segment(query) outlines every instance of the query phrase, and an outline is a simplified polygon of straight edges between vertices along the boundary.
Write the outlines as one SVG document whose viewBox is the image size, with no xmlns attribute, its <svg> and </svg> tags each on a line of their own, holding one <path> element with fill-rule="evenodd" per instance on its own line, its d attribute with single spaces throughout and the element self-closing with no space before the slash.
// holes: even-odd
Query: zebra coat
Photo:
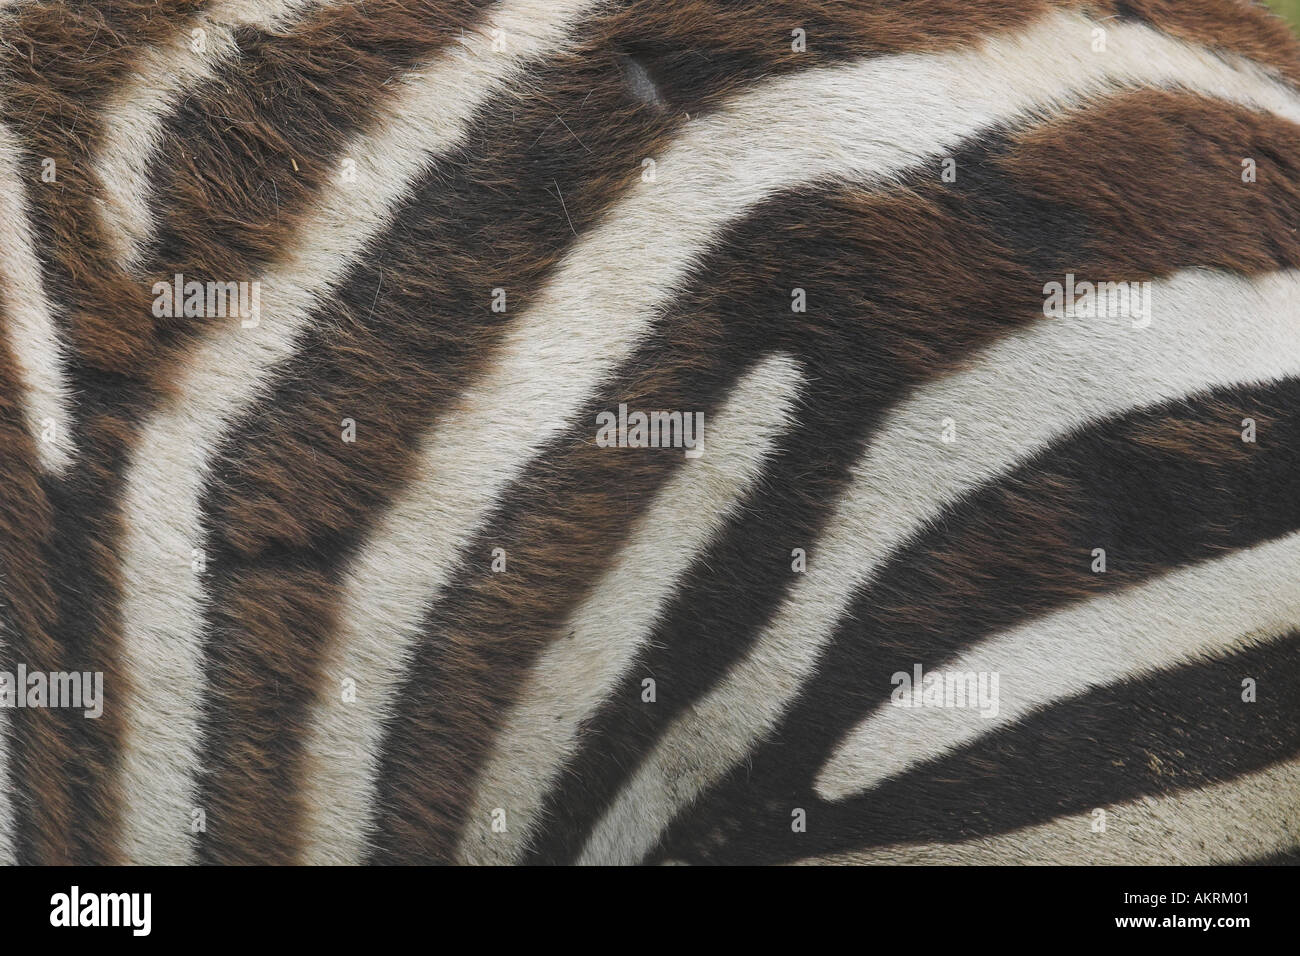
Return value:
<svg viewBox="0 0 1300 956">
<path fill-rule="evenodd" d="M 0 25 L 0 672 L 0 861 L 26 863 L 1192 863 L 1295 859 L 1300 821 L 1300 47 L 1268 12 L 1239 0 L 8 0 Z M 32 674 L 102 678 L 101 715 L 32 695 Z"/>
</svg>

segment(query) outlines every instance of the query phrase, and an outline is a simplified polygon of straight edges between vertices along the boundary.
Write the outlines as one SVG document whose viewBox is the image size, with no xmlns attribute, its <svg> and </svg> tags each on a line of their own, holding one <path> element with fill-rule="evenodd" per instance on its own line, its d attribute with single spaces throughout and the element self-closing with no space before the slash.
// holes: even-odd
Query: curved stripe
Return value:
<svg viewBox="0 0 1300 956">
<path fill-rule="evenodd" d="M 89 153 L 103 140 L 104 109 L 150 49 L 174 40 L 203 4 L 188 0 L 159 0 L 155 3 L 36 5 L 5 31 L 13 49 L 27 51 L 4 70 L 5 108 L 32 155 L 57 159 L 58 181 L 31 192 L 51 289 L 58 289 L 67 316 L 72 378 L 78 401 L 72 410 L 82 454 L 52 493 L 58 504 L 49 555 L 60 608 L 54 635 L 74 660 L 104 673 L 123 696 L 132 676 L 120 666 L 120 480 L 142 410 L 172 387 L 176 360 L 207 323 L 160 323 L 150 313 L 149 284 L 118 269 L 96 205 L 103 196 Z M 335 15 L 289 36 L 246 30 L 239 37 L 244 58 L 223 68 L 217 81 L 182 103 L 167 120 L 166 146 L 152 180 L 158 187 L 159 238 L 148 261 L 162 274 L 252 279 L 287 243 L 330 170 L 326 165 L 410 70 L 459 35 L 464 21 L 483 0 L 441 0 L 435 3 L 377 2 L 333 7 Z M 111 859 L 120 805 L 115 770 L 124 735 L 116 707 L 99 720 L 76 723 L 59 741 L 77 758 L 49 760 L 75 769 L 67 775 L 83 820 L 56 831 L 90 844 L 88 862 Z"/>
<path fill-rule="evenodd" d="M 755 491 L 758 498 L 787 469 L 824 475 L 826 458 L 849 461 L 857 457 L 837 440 L 827 449 L 820 436 L 854 430 L 861 411 L 858 374 L 831 367 L 845 355 L 873 355 L 877 346 L 859 266 L 891 242 L 890 216 L 864 217 L 852 189 L 777 194 L 720 237 L 635 352 L 603 380 L 568 432 L 547 445 L 498 496 L 499 503 L 461 551 L 463 556 L 424 621 L 388 725 L 378 772 L 374 861 L 452 860 L 478 776 L 490 757 L 504 717 L 518 701 L 531 670 L 548 647 L 568 640 L 565 623 L 616 559 L 636 523 L 682 462 L 682 456 L 633 451 L 612 456 L 590 442 L 592 417 L 625 403 L 632 409 L 698 409 L 711 420 L 737 378 L 766 354 L 785 351 L 811 372 L 801 395 L 800 427 L 777 435 L 771 468 Z M 822 269 L 838 278 L 832 289 L 820 284 L 812 316 L 791 315 L 785 302 L 783 275 L 806 277 Z M 481 557 L 504 543 L 510 550 L 510 574 L 491 574 Z M 830 260 L 824 254 L 819 234 L 835 245 Z M 736 570 L 755 558 L 752 553 L 726 567 Z M 741 513 L 755 515 L 755 502 L 747 497 Z M 619 699 L 640 700 L 640 688 Z M 677 699 L 680 684 L 664 700 Z"/>
<path fill-rule="evenodd" d="M 552 645 L 534 668 L 516 706 L 503 727 L 496 750 L 481 777 L 458 853 L 461 863 L 516 863 L 528 842 L 543 797 L 574 745 L 581 722 L 596 708 L 652 632 L 653 625 L 693 561 L 760 478 L 777 435 L 789 425 L 801 377 L 797 363 L 779 353 L 761 361 L 733 387 L 720 411 L 707 421 L 704 456 L 687 464 L 665 485 L 642 516 L 630 540 L 584 602 L 561 627 L 567 638 Z M 504 808 L 508 827 L 503 833 L 492 829 L 492 813 Z"/>
<path fill-rule="evenodd" d="M 54 493 L 61 499 L 50 554 L 60 592 L 60 639 L 79 660 L 103 672 L 124 697 L 132 676 L 122 665 L 121 604 L 122 484 L 137 430 L 155 405 L 181 398 L 172 391 L 189 349 L 214 323 L 181 316 L 165 321 L 151 314 L 151 281 L 181 273 L 196 279 L 254 279 L 283 254 L 329 180 L 337 182 L 342 151 L 402 89 L 408 74 L 461 37 L 463 27 L 488 0 L 371 0 L 319 8 L 297 21 L 292 32 L 239 31 L 240 59 L 221 63 L 215 78 L 182 100 L 168 116 L 150 179 L 158 227 L 137 276 L 119 270 L 93 202 L 103 194 L 86 151 L 101 141 L 100 115 L 81 108 L 102 105 L 144 50 L 174 40 L 187 18 L 167 15 L 170 5 L 193 0 L 164 0 L 143 10 L 149 27 L 110 29 L 99 19 L 112 54 L 96 59 L 98 83 L 66 76 L 69 105 L 48 112 L 77 117 L 73 124 L 23 125 L 32 149 L 55 149 L 63 189 L 39 192 L 44 232 L 63 241 L 50 258 L 54 274 L 85 280 L 57 282 L 69 297 L 70 335 L 76 345 L 72 370 L 79 401 L 73 410 L 84 452 Z M 96 838 L 96 849 L 116 847 L 115 829 L 122 802 L 116 769 L 125 734 L 115 707 L 100 720 L 80 723 L 69 745 L 84 766 L 73 776 L 87 820 L 71 832 Z M 56 78 L 43 69 L 17 89 L 23 103 L 48 95 Z M 96 42 L 88 30 L 78 47 L 86 50 Z M 42 116 L 47 110 L 28 106 L 28 116 Z"/>
<path fill-rule="evenodd" d="M 126 80 L 142 51 L 176 33 L 201 4 L 191 0 L 160 0 L 148 3 L 25 4 L 5 18 L 0 108 L 34 168 L 21 171 L 28 184 L 28 220 L 49 296 L 57 296 L 60 330 L 67 340 L 65 374 L 75 401 L 66 408 L 71 421 L 59 432 L 76 434 L 77 453 L 57 477 L 36 493 L 28 487 L 18 491 L 29 514 L 27 536 L 15 550 L 24 572 L 7 571 L 19 604 L 26 619 L 14 628 L 27 667 L 103 671 L 111 694 L 125 686 L 117 664 L 115 640 L 103 636 L 116 614 L 116 529 L 95 505 L 109 494 L 116 457 L 104 452 L 103 434 L 121 435 L 126 424 L 94 406 L 107 388 L 129 392 L 133 382 L 116 374 L 128 371 L 140 343 L 133 335 L 149 317 L 139 286 L 105 260 L 107 244 L 95 204 L 99 194 L 89 155 L 102 136 L 101 109 L 113 89 Z M 29 816 L 19 854 L 25 862 L 116 862 L 117 800 L 110 781 L 120 733 L 117 709 L 111 707 L 100 720 L 74 720 L 54 710 L 11 714 L 25 748 L 14 753 L 18 771 L 25 779 L 21 811 Z"/>
<path fill-rule="evenodd" d="M 509 89 L 482 107 L 474 128 L 493 130 L 485 141 L 479 134 L 428 172 L 299 340 L 293 359 L 277 367 L 269 391 L 223 439 L 204 496 L 204 526 L 209 530 L 208 629 L 202 799 L 212 814 L 240 821 L 234 828 L 212 828 L 199 844 L 203 859 L 246 862 L 296 859 L 301 802 L 302 725 L 322 679 L 318 664 L 340 596 L 336 579 L 413 465 L 415 438 L 476 379 L 507 324 L 487 307 L 492 287 L 506 287 L 511 309 L 529 301 L 579 234 L 598 222 L 640 172 L 640 157 L 654 155 L 681 121 L 640 107 L 624 87 L 617 59 L 605 50 L 605 17 L 595 16 L 576 32 L 583 44 L 539 63 L 529 76 L 531 94 L 526 101 Z M 339 441 L 339 421 L 354 416 L 356 442 Z M 285 609 L 287 616 L 258 613 L 269 606 Z"/>
<path fill-rule="evenodd" d="M 156 0 L 150 3 L 104 3 L 71 1 L 57 4 L 35 3 L 19 6 L 4 27 L 6 56 L 0 74 L 0 112 L 32 158 L 42 165 L 38 174 L 53 174 L 52 181 L 36 180 L 28 197 L 35 219 L 34 226 L 50 292 L 58 290 L 74 369 L 84 362 L 117 372 L 127 372 L 139 358 L 137 337 L 148 311 L 134 307 L 140 298 L 138 286 L 104 260 L 108 239 L 103 233 L 96 203 L 100 195 L 89 154 L 102 135 L 101 109 L 114 88 L 126 80 L 141 52 L 175 34 L 181 25 L 191 21 L 202 0 Z"/>
<path fill-rule="evenodd" d="M 932 169 L 919 169 L 896 188 L 828 202 L 830 194 L 779 196 L 726 239 L 692 290 L 673 304 L 672 327 L 694 323 L 696 340 L 717 343 L 713 329 L 726 329 L 728 342 L 705 349 L 705 355 L 735 355 L 738 342 L 761 342 L 799 329 L 786 346 L 807 359 L 810 383 L 803 428 L 782 449 L 761 492 L 690 573 L 692 586 L 678 596 L 637 665 L 674 689 L 656 708 L 644 708 L 629 691 L 612 695 L 585 733 L 586 745 L 546 801 L 547 826 L 528 854 L 536 863 L 575 859 L 597 818 L 670 722 L 711 687 L 744 652 L 798 576 L 790 573 L 790 548 L 815 544 L 851 466 L 884 410 L 1012 328 L 1042 320 L 1042 282 L 1071 272 L 1148 279 L 1188 265 L 1253 274 L 1300 266 L 1300 250 L 1292 225 L 1300 209 L 1284 156 L 1300 152 L 1300 126 L 1197 95 L 1147 90 L 1127 92 L 998 136 L 982 136 L 954 154 L 957 182 L 940 185 Z M 933 608 L 912 575 L 898 572 L 858 601 L 849 619 L 864 622 L 903 593 Z M 854 699 L 857 685 L 848 680 L 808 689 L 808 707 L 790 714 L 825 734 L 825 702 Z M 770 317 L 773 290 L 807 285 L 810 309 L 805 322 L 775 322 Z M 1225 179 L 1235 182 L 1242 155 L 1267 156 L 1268 185 L 1220 189 Z M 952 634 L 989 607 L 958 613 L 970 598 L 952 598 Z M 1019 563 L 979 562 L 985 575 L 1024 578 Z M 787 741 L 781 767 L 814 748 L 795 746 L 788 721 L 776 737 Z M 409 685 L 439 696 L 426 671 L 415 674 Z M 1207 193 L 1221 197 L 1203 216 L 1187 217 Z M 1013 584 L 996 590 L 995 607 L 1024 590 Z M 847 648 L 829 667 L 853 669 L 854 654 Z M 1022 523 L 1013 517 L 1002 534 L 1015 538 Z M 935 585 L 953 587 L 941 564 Z M 860 647 L 860 631 L 836 639 Z M 543 499 L 529 507 L 556 513 Z M 1127 162 L 1135 152 L 1145 157 L 1140 167 Z M 966 587 L 993 598 L 972 579 Z M 1040 508 L 1062 492 L 1053 486 Z M 647 353 L 632 364 L 660 361 Z M 1019 616 L 989 626 L 1010 627 Z M 1122 169 L 1123 189 L 1111 185 Z"/>
<path fill-rule="evenodd" d="M 189 91 L 215 76 L 219 65 L 239 55 L 235 30 L 250 26 L 269 31 L 277 29 L 306 6 L 332 0 L 218 0 L 201 11 L 194 22 L 163 45 L 144 50 L 127 82 L 112 90 L 110 99 L 104 106 L 102 124 L 105 133 L 94 157 L 94 169 L 105 194 L 99 209 L 106 241 L 120 268 L 129 269 L 138 263 L 142 245 L 153 232 L 148 171 L 161 144 L 160 135 L 166 116 Z"/>
<path fill-rule="evenodd" d="M 1012 832 L 1056 818 L 1127 799 L 1161 796 L 1256 772 L 1300 754 L 1300 714 L 1287 690 L 1300 681 L 1300 630 L 1279 637 L 1246 644 L 1225 656 L 1199 659 L 1132 681 L 1100 687 L 1033 712 L 1015 724 L 887 781 L 862 796 L 820 806 L 815 815 L 819 825 L 786 850 L 838 849 L 918 842 L 953 841 Z M 1246 677 L 1254 680 L 1254 696 L 1246 694 Z"/>
<path fill-rule="evenodd" d="M 37 448 L 39 439 L 25 424 L 26 393 L 20 369 L 0 329 L 0 464 L 0 671 L 15 675 L 20 663 L 32 671 L 61 669 L 61 649 L 51 633 L 55 615 L 55 601 L 47 558 L 51 527 L 52 508 Z M 62 712 L 47 708 L 0 709 L 0 803 L 0 858 L 14 857 L 20 863 L 65 864 L 74 861 L 78 836 L 72 824 L 74 798 L 69 791 L 69 767 L 74 765 L 78 752 Z M 7 290 L 0 287 L 0 324 L 9 316 Z"/>
<path fill-rule="evenodd" d="M 251 329 L 234 322 L 214 332 L 188 359 L 175 391 L 186 400 L 150 417 L 128 470 L 123 508 L 127 530 L 123 546 L 124 659 L 136 682 L 127 703 L 129 730 L 121 766 L 121 788 L 127 796 L 123 839 L 127 856 L 137 862 L 185 862 L 192 852 L 189 828 L 193 804 L 198 708 L 202 695 L 201 650 L 202 596 L 197 576 L 191 569 L 192 550 L 203 546 L 199 498 L 212 450 L 231 425 L 262 394 L 274 365 L 289 356 L 317 304 L 383 226 L 432 157 L 457 146 L 477 108 L 494 92 L 518 77 L 533 57 L 566 42 L 569 19 L 591 5 L 587 0 L 517 0 L 499 5 L 487 21 L 466 34 L 459 47 L 444 52 L 419 74 L 411 75 L 370 132 L 357 138 L 344 154 L 354 158 L 363 189 L 341 183 L 322 196 L 295 244 L 262 279 L 261 321 Z M 503 30 L 513 40 L 504 53 L 493 53 L 491 30 Z"/>
<path fill-rule="evenodd" d="M 64 362 L 65 345 L 53 317 L 53 305 L 46 295 L 40 259 L 36 250 L 24 183 L 39 180 L 39 166 L 23 175 L 17 164 L 22 153 L 20 145 L 7 126 L 0 122 L 0 221 L 5 224 L 5 238 L 0 244 L 0 279 L 8 312 L 1 323 L 22 384 L 23 416 L 36 444 L 42 468 L 57 475 L 67 467 L 73 454 L 68 407 L 69 391 Z"/>
<path fill-rule="evenodd" d="M 601 227 L 581 240 L 539 302 L 508 328 L 498 363 L 458 409 L 425 438 L 417 472 L 428 477 L 401 495 L 347 575 L 339 647 L 326 671 L 337 687 L 349 679 L 365 690 L 354 703 L 328 696 L 320 701 L 308 744 L 316 774 L 309 784 L 308 859 L 319 863 L 359 860 L 363 853 L 385 708 L 408 665 L 424 611 L 447 583 L 451 566 L 499 493 L 617 363 L 628 356 L 700 253 L 750 207 L 778 190 L 823 178 L 882 179 L 955 148 L 970 135 L 1129 85 L 1176 83 L 1223 98 L 1271 110 L 1300 122 L 1300 99 L 1254 64 L 1226 60 L 1132 23 L 1112 27 L 1106 56 L 1090 53 L 1088 18 L 1054 13 L 1020 34 L 988 41 L 977 50 L 949 54 L 884 57 L 774 80 L 739 95 L 721 112 L 696 119 L 657 163 L 655 183 L 641 183 Z M 871 90 L 889 90 L 887 98 L 863 94 Z"/>
<path fill-rule="evenodd" d="M 941 672 L 998 674 L 997 714 L 985 715 L 973 708 L 912 708 L 886 704 L 852 731 L 817 776 L 816 791 L 823 799 L 840 800 L 1017 720 L 1030 711 L 1095 687 L 1130 679 L 1201 656 L 1219 653 L 1281 633 L 1300 623 L 1300 533 L 1157 578 L 1135 587 L 1103 595 L 998 636 L 941 667 Z"/>
<path fill-rule="evenodd" d="M 1243 855 L 1281 854 L 1300 845 L 1300 760 L 1291 760 L 1238 778 L 1183 792 L 1105 805 L 1105 831 L 1095 830 L 1096 810 L 1061 817 L 1014 832 L 953 843 L 931 843 L 875 848 L 798 860 L 804 865 L 1134 865 L 1221 865 L 1241 862 Z"/>
<path fill-rule="evenodd" d="M 1300 455 L 1300 377 L 1265 385 L 1247 384 L 1132 410 L 1066 435 L 1042 453 L 955 501 L 897 549 L 853 601 L 818 657 L 816 670 L 772 732 L 706 798 L 674 822 L 664 852 L 707 862 L 770 862 L 857 846 L 943 838 L 936 833 L 1002 832 L 1126 793 L 1160 793 L 1171 788 L 1173 766 L 1196 784 L 1198 773 L 1229 775 L 1278 753 L 1270 734 L 1288 735 L 1285 712 L 1262 696 L 1256 722 L 1234 705 L 1240 690 L 1236 677 L 1223 685 L 1223 673 L 1257 673 L 1240 653 L 1207 667 L 1180 666 L 1035 711 L 1014 727 L 986 735 L 977 744 L 894 778 L 861 797 L 829 803 L 816 794 L 813 780 L 840 740 L 891 696 L 897 671 L 942 670 L 955 656 L 993 636 L 1097 594 L 1113 592 L 1295 532 L 1300 526 Z M 802 807 L 816 825 L 796 834 L 772 807 Z M 1241 420 L 1253 416 L 1265 438 L 1255 445 L 1242 442 Z M 1104 544 L 1109 558 L 1105 574 L 1092 571 L 1092 549 Z M 1144 749 L 1161 753 L 1161 772 L 1148 776 Z M 1267 667 L 1259 682 L 1281 687 L 1287 678 Z M 1228 707 L 1197 704 L 1226 690 Z M 1186 732 L 1192 726 L 1210 729 L 1208 736 Z"/>
<path fill-rule="evenodd" d="M 800 55 L 726 23 L 728 11 L 710 10 L 707 27 L 724 35 L 701 41 L 698 21 L 684 26 L 653 4 L 636 3 L 595 18 L 582 32 L 584 44 L 533 73 L 529 100 L 516 103 L 508 96 L 483 108 L 494 127 L 486 156 L 473 148 L 431 174 L 340 294 L 320 323 L 329 331 L 304 340 L 293 362 L 279 373 L 274 390 L 224 442 L 204 520 L 212 533 L 207 720 L 203 800 L 212 813 L 243 821 L 237 828 L 211 830 L 199 847 L 206 859 L 248 862 L 291 858 L 296 827 L 299 709 L 318 690 L 317 657 L 335 605 L 337 570 L 410 462 L 409 435 L 435 417 L 492 349 L 501 324 L 478 309 L 478 291 L 495 271 L 508 278 L 511 303 L 523 302 L 569 242 L 595 220 L 682 114 L 669 112 L 652 124 L 627 98 L 619 59 L 611 54 L 654 33 L 666 45 L 726 42 L 727 59 L 690 72 L 690 112 L 736 84 L 739 72 L 769 75 L 879 49 L 871 11 L 844 8 L 833 20 L 841 42 Z M 363 408 L 357 445 L 341 445 L 334 437 L 340 408 Z M 403 825 L 417 831 L 419 820 L 434 818 L 433 803 L 412 792 Z M 979 34 L 980 10 L 972 18 L 948 18 L 954 40 Z M 414 730 L 420 744 L 385 747 L 411 765 L 415 747 L 435 748 L 422 727 Z M 434 853 L 389 831 L 392 843 L 414 858 L 451 856 Z M 903 48 L 925 40 L 924 24 L 888 39 Z M 428 772 L 420 780 L 441 778 L 468 791 L 472 774 Z M 495 686 L 503 696 L 516 682 L 501 670 Z M 486 745 L 492 722 L 473 723 Z M 462 711 L 473 706 L 469 692 L 456 695 Z M 557 585 L 548 595 L 554 604 L 566 590 Z M 457 754 L 486 751 L 467 742 Z M 299 464 L 308 455 L 316 467 L 304 472 Z M 526 584 L 510 589 L 518 602 Z"/>
<path fill-rule="evenodd" d="M 1210 386 L 1294 375 L 1300 368 L 1300 331 L 1292 319 L 1300 308 L 1300 271 L 1249 279 L 1191 271 L 1153 285 L 1153 318 L 1148 328 L 1134 329 L 1128 319 L 1049 319 L 984 351 L 970 369 L 923 389 L 894 411 L 874 440 L 825 535 L 810 554 L 808 570 L 745 657 L 716 689 L 675 722 L 595 829 L 581 858 L 585 862 L 634 862 L 646 854 L 679 810 L 741 760 L 756 740 L 771 729 L 815 667 L 819 655 L 848 604 L 898 546 L 949 503 L 1038 452 L 1069 430 L 1135 406 L 1153 404 Z M 945 418 L 954 418 L 962 439 L 944 444 L 938 436 Z M 701 723 L 714 729 L 705 745 L 692 728 Z"/>
<path fill-rule="evenodd" d="M 71 451 L 62 341 L 45 292 L 20 164 L 23 151 L 7 125 L 0 122 L 0 212 L 7 235 L 0 243 L 0 449 L 0 659 L 0 669 L 14 675 L 20 662 L 32 670 L 59 668 L 61 650 L 51 634 L 56 610 L 50 569 L 46 562 L 52 515 L 47 478 L 56 477 L 69 463 Z M 71 823 L 73 799 L 68 782 L 78 753 L 62 715 L 50 709 L 0 710 L 0 862 L 65 863 L 73 861 L 78 837 Z"/>
</svg>

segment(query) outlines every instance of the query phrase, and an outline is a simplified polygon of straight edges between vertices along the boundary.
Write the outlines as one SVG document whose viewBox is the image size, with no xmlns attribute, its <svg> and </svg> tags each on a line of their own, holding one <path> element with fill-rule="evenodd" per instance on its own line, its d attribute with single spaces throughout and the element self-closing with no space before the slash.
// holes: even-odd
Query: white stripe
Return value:
<svg viewBox="0 0 1300 956">
<path fill-rule="evenodd" d="M 1092 21 L 1074 14 L 1048 16 L 1019 36 L 992 40 L 976 51 L 882 57 L 785 76 L 738 95 L 724 111 L 694 119 L 658 162 L 656 183 L 638 182 L 601 225 L 580 239 L 534 306 L 507 329 L 498 362 L 424 442 L 415 473 L 422 478 L 400 496 L 347 575 L 339 642 L 326 686 L 351 678 L 360 690 L 351 704 L 332 691 L 319 701 L 308 745 L 317 777 L 307 782 L 306 859 L 316 862 L 356 861 L 363 856 L 376 767 L 390 700 L 409 663 L 426 605 L 435 601 L 459 555 L 502 490 L 615 365 L 629 356 L 700 253 L 747 210 L 779 190 L 821 179 L 879 180 L 945 155 L 973 134 L 1110 93 L 1116 85 L 1162 84 L 1174 81 L 1224 98 L 1263 105 L 1300 120 L 1300 100 L 1257 66 L 1206 52 L 1134 23 L 1109 27 L 1108 55 L 1090 53 Z"/>
<path fill-rule="evenodd" d="M 891 414 L 854 470 L 853 481 L 819 541 L 809 551 L 808 568 L 748 654 L 719 685 L 673 724 L 593 833 L 582 857 L 586 862 L 639 860 L 678 811 L 745 756 L 754 742 L 770 731 L 814 668 L 824 646 L 854 595 L 901 544 L 954 501 L 1038 452 L 1073 428 L 1134 408 L 1182 396 L 1217 383 L 1232 384 L 1300 374 L 1300 272 L 1272 275 L 1256 281 L 1202 272 L 1188 272 L 1153 286 L 1154 322 L 1146 329 L 1133 329 L 1128 319 L 1043 319 L 982 353 L 973 367 L 922 389 Z M 945 417 L 956 419 L 959 441 L 946 445 L 939 437 Z"/>
<path fill-rule="evenodd" d="M 843 799 L 1015 721 L 1043 705 L 1126 679 L 1132 679 L 1203 656 L 1215 656 L 1274 637 L 1300 623 L 1300 538 L 1298 534 L 1175 571 L 1135 587 L 1104 595 L 1002 634 L 947 665 L 936 665 L 936 671 L 999 674 L 998 712 L 989 718 L 970 708 L 914 708 L 885 704 L 855 728 L 820 772 L 816 790 L 825 799 Z"/>
<path fill-rule="evenodd" d="M 64 363 L 65 347 L 53 318 L 53 306 L 46 295 L 27 203 L 24 182 L 41 189 L 39 157 L 29 157 L 35 167 L 24 170 L 18 167 L 19 144 L 7 126 L 0 124 L 0 219 L 5 233 L 0 238 L 0 296 L 7 314 L 0 318 L 6 343 L 16 363 L 22 392 L 19 400 L 42 467 L 51 473 L 61 473 L 71 461 L 72 445 L 69 427 L 69 392 Z"/>
<path fill-rule="evenodd" d="M 113 91 L 104 111 L 104 140 L 93 165 L 104 193 L 98 210 L 114 255 L 122 269 L 135 265 L 145 240 L 152 234 L 153 226 L 148 202 L 151 194 L 148 171 L 161 143 L 162 125 L 188 92 L 215 76 L 220 67 L 239 53 L 233 36 L 236 29 L 245 25 L 272 31 L 313 0 L 227 0 L 211 5 L 197 17 L 191 27 L 172 36 L 166 45 L 143 50 L 128 81 Z M 203 31 L 197 38 L 192 30 Z"/>
<path fill-rule="evenodd" d="M 754 367 L 732 390 L 719 414 L 705 422 L 705 451 L 702 458 L 687 461 L 656 496 L 613 565 L 559 630 L 564 637 L 547 648 L 504 724 L 499 745 L 482 776 L 459 854 L 463 863 L 514 863 L 520 856 L 537 821 L 540 804 L 567 757 L 576 749 L 578 729 L 627 671 L 686 572 L 759 480 L 776 439 L 788 427 L 801 377 L 799 366 L 786 355 L 774 355 Z M 498 806 L 506 810 L 508 826 L 505 832 L 492 832 L 491 815 Z"/>
<path fill-rule="evenodd" d="M 591 6 L 590 0 L 510 0 L 495 7 L 491 19 L 436 56 L 424 72 L 403 79 L 391 107 L 342 154 L 356 160 L 356 183 L 334 185 L 323 195 L 295 244 L 262 280 L 261 324 L 246 330 L 237 318 L 214 330 L 188 360 L 174 390 L 183 400 L 151 416 L 128 470 L 124 506 L 123 579 L 124 656 L 131 679 L 120 788 L 127 796 L 122 839 L 127 857 L 135 862 L 184 863 L 192 854 L 190 826 L 198 745 L 198 709 L 203 698 L 201 666 L 202 595 L 191 565 L 191 551 L 203 545 L 199 497 L 212 452 L 228 428 L 266 392 L 275 364 L 289 357 L 316 304 L 326 296 L 392 216 L 413 182 L 435 157 L 459 144 L 476 110 L 494 93 L 517 79 L 536 58 L 565 44 L 570 20 Z M 491 29 L 502 29 L 509 40 L 504 53 L 492 53 Z M 207 826 L 234 826 L 234 821 L 208 820 Z"/>
<path fill-rule="evenodd" d="M 1106 806 L 1105 831 L 1094 830 L 1094 811 L 1061 817 L 1014 832 L 964 842 L 885 847 L 799 861 L 808 864 L 847 865 L 1214 865 L 1238 863 L 1300 848 L 1300 760 L 1291 760 L 1251 774 L 1203 788 Z"/>
</svg>

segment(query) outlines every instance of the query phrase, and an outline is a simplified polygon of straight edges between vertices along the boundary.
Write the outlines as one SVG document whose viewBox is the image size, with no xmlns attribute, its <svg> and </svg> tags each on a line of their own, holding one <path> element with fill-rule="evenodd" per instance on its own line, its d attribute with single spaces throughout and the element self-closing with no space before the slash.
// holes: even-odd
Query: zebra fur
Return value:
<svg viewBox="0 0 1300 956">
<path fill-rule="evenodd" d="M 1239 862 L 1291 853 L 1300 843 L 1294 667 L 1300 600 L 1294 536 L 1300 529 L 1300 48 L 1281 23 L 1245 0 L 722 1 L 718 0 L 26 0 L 0 9 L 0 671 L 103 673 L 107 699 L 99 720 L 62 708 L 0 707 L 0 863 L 354 863 Z M 998 673 L 1008 699 L 1001 717 L 889 707 L 895 676 L 914 668 Z M 597 423 L 629 409 L 703 416 L 703 448 L 606 447 Z M 1069 278 L 1146 288 L 1148 320 L 1046 314 L 1048 288 Z M 256 288 L 254 310 L 185 310 L 186 285 Z"/>
</svg>

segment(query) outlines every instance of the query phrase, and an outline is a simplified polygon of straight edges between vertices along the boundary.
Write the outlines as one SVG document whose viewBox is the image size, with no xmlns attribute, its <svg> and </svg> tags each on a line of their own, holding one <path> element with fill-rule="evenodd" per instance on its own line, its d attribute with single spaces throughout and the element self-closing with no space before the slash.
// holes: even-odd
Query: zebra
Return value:
<svg viewBox="0 0 1300 956">
<path fill-rule="evenodd" d="M 1246 0 L 804 0 L 17 0 L 0 12 L 0 690 L 0 862 L 28 864 L 863 864 L 1295 862 L 1300 831 L 1300 48 L 1282 21 Z M 29 695 L 35 673 L 83 690 L 102 679 L 101 714 Z"/>
</svg>

